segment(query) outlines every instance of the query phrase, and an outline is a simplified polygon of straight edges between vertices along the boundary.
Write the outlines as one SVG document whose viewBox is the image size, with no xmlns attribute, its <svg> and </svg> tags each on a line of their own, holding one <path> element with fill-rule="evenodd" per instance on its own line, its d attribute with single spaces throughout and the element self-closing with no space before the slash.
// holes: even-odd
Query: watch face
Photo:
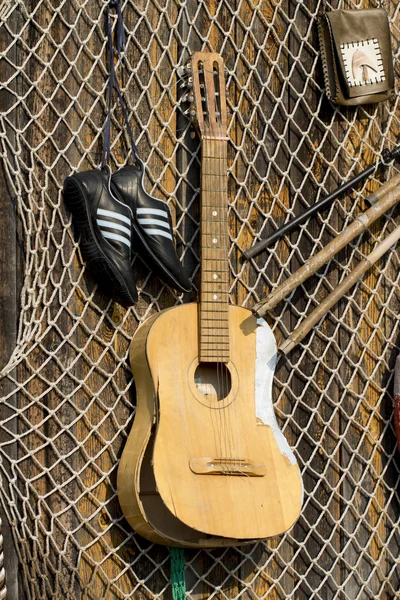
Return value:
<svg viewBox="0 0 400 600">
<path fill-rule="evenodd" d="M 383 68 L 382 59 L 379 43 L 377 39 L 370 39 L 368 40 L 360 41 L 342 44 L 340 47 L 345 68 L 347 82 L 350 87 L 368 85 L 381 82 L 385 80 L 385 73 Z"/>
</svg>

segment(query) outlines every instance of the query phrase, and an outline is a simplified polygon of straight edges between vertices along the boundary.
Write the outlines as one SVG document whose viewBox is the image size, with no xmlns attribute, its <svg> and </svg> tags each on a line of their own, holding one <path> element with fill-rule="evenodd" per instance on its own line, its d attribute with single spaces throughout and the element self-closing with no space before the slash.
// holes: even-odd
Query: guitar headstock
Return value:
<svg viewBox="0 0 400 600">
<path fill-rule="evenodd" d="M 191 69 L 193 102 L 190 113 L 194 120 L 202 139 L 226 139 L 227 123 L 226 93 L 225 88 L 224 65 L 222 57 L 219 54 L 210 52 L 195 52 L 191 59 Z"/>
</svg>

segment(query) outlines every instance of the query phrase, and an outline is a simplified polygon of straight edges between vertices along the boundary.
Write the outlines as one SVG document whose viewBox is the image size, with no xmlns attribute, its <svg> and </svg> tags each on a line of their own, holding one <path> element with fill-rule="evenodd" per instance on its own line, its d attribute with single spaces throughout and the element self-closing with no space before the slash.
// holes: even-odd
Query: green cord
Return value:
<svg viewBox="0 0 400 600">
<path fill-rule="evenodd" d="M 172 594 L 173 600 L 186 600 L 185 568 L 184 549 L 180 548 L 170 547 L 171 563 L 171 578 Z"/>
</svg>

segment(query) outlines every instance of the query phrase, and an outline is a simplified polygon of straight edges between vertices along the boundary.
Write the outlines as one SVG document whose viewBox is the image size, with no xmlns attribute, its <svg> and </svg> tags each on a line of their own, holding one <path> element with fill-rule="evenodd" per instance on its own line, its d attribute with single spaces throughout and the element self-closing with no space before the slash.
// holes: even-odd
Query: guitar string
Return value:
<svg viewBox="0 0 400 600">
<path fill-rule="evenodd" d="M 202 239 L 202 247 L 208 261 L 203 261 L 203 267 L 207 265 L 207 269 L 203 279 L 205 289 L 202 296 L 205 301 L 204 311 L 206 311 L 207 325 L 207 329 L 206 333 L 208 334 L 206 347 L 210 348 L 210 336 L 214 333 L 209 328 L 210 324 L 214 320 L 209 321 L 210 300 L 209 295 L 209 289 L 210 285 L 208 280 L 212 271 L 213 265 L 209 258 L 211 236 L 210 233 L 209 215 L 211 203 L 211 191 L 204 189 L 205 194 L 202 193 L 202 200 L 206 201 L 204 211 L 205 219 L 201 219 L 206 228 L 205 234 Z M 216 427 L 217 433 L 215 440 L 215 459 L 222 455 L 223 437 L 224 439 L 221 416 L 212 406 L 213 396 L 210 399 L 209 414 L 214 432 Z M 202 161 L 203 175 L 208 175 L 206 180 L 211 189 L 213 187 L 210 183 L 209 164 L 210 158 L 214 153 L 212 149 L 210 150 L 208 142 L 204 139 L 202 145 L 203 156 Z M 208 71 L 203 62 L 202 67 L 202 77 L 204 84 L 204 93 L 205 103 L 207 100 L 207 78 L 206 74 Z M 208 375 L 212 386 L 213 381 L 212 375 L 212 369 L 208 369 Z M 218 372 L 217 375 L 217 381 L 215 385 L 218 387 Z M 203 98 L 201 98 L 200 104 L 202 108 Z M 202 178 L 204 188 L 204 179 Z"/>
<path fill-rule="evenodd" d="M 207 156 L 207 168 L 210 173 L 209 183 L 211 189 L 209 193 L 208 199 L 211 200 L 211 193 L 214 197 L 214 202 L 209 202 L 208 210 L 209 222 L 208 228 L 209 234 L 209 239 L 207 245 L 211 248 L 207 251 L 211 254 L 212 259 L 211 264 L 211 278 L 216 284 L 218 280 L 214 280 L 214 274 L 221 278 L 221 254 L 220 250 L 216 248 L 218 258 L 215 257 L 215 252 L 212 245 L 214 239 L 218 240 L 218 245 L 220 245 L 220 238 L 223 222 L 221 213 L 223 204 L 220 190 L 221 180 L 219 176 L 220 166 L 220 158 L 217 154 L 216 147 L 216 142 L 212 140 L 211 144 L 207 144 L 208 149 Z M 216 399 L 217 413 L 219 418 L 220 442 L 219 458 L 224 459 L 228 454 L 227 432 L 226 411 L 223 406 L 218 408 L 218 393 L 223 394 L 224 388 L 224 383 L 221 371 L 222 367 L 219 357 L 216 352 L 216 372 L 217 376 L 216 387 Z M 215 314 L 218 318 L 218 325 L 227 327 L 222 317 L 221 308 L 221 300 L 217 303 L 214 299 L 214 291 L 210 285 L 213 302 L 211 306 L 215 323 Z M 221 348 L 220 337 L 223 330 L 218 330 L 216 347 Z M 217 197 L 220 200 L 218 204 L 215 203 L 215 194 L 211 190 L 217 190 Z M 213 220 L 213 210 L 216 210 L 217 214 Z M 222 462 L 220 468 L 224 469 L 224 463 Z"/>
<path fill-rule="evenodd" d="M 238 402 L 234 401 L 227 409 L 229 430 L 231 437 L 231 442 L 232 450 L 230 458 L 234 460 L 234 468 L 238 473 L 240 464 L 237 460 L 243 459 L 241 449 L 242 444 L 241 435 L 240 407 Z M 229 235 L 228 226 L 228 209 L 227 202 L 223 202 L 221 209 L 225 214 L 223 232 L 221 227 L 220 235 L 223 235 L 223 242 L 224 272 L 226 275 L 226 281 L 224 281 L 224 303 L 226 304 L 228 324 L 230 324 L 229 315 L 229 267 L 228 244 Z M 223 189 L 227 200 L 228 196 L 227 175 L 227 141 L 222 146 L 222 156 L 219 162 L 219 177 L 222 184 L 220 189 Z M 232 389 L 233 383 L 232 377 L 229 377 L 229 370 L 222 369 L 226 380 L 223 384 L 225 390 Z M 233 350 L 233 345 L 231 345 L 230 335 L 231 327 L 228 327 L 228 331 L 229 346 L 230 354 Z M 222 101 L 220 96 L 220 115 L 222 115 Z M 227 134 L 221 130 L 221 137 Z M 247 474 L 242 471 L 242 476 Z"/>
<path fill-rule="evenodd" d="M 220 201 L 217 212 L 217 217 L 214 228 L 214 239 L 218 240 L 218 258 L 214 268 L 218 278 L 214 281 L 218 282 L 216 295 L 218 300 L 212 307 L 219 316 L 219 320 L 224 324 L 224 328 L 219 331 L 219 345 L 222 350 L 222 357 L 217 362 L 217 386 L 221 391 L 222 398 L 221 402 L 227 402 L 231 385 L 228 367 L 225 363 L 226 353 L 226 348 L 222 348 L 222 343 L 227 341 L 226 337 L 229 331 L 228 275 L 227 236 L 228 223 L 226 206 L 227 188 L 226 182 L 227 176 L 226 169 L 227 165 L 226 148 L 226 142 L 219 143 L 217 152 L 217 142 L 213 141 L 213 149 L 211 153 L 215 158 L 217 166 L 216 172 L 217 178 L 213 177 L 215 184 L 213 188 L 218 190 Z M 232 406 L 223 405 L 221 409 L 223 432 L 221 438 L 225 444 L 221 458 L 225 458 L 225 464 L 222 462 L 222 468 L 228 471 L 233 458 L 235 468 L 235 461 L 237 453 L 235 449 L 235 433 L 232 426 Z M 217 100 L 215 106 L 215 111 L 220 113 L 219 122 L 222 114 L 222 105 L 218 106 Z M 220 127 L 219 136 L 223 138 L 224 133 Z M 221 95 L 218 99 L 221 104 Z"/>
<path fill-rule="evenodd" d="M 219 273 L 212 248 L 212 240 L 216 238 L 216 231 L 217 219 L 215 219 L 215 225 L 213 228 L 213 209 L 216 209 L 212 200 L 213 190 L 218 189 L 220 185 L 215 186 L 215 175 L 211 166 L 215 166 L 216 152 L 215 143 L 206 141 L 205 146 L 206 162 L 205 167 L 209 175 L 207 179 L 210 190 L 207 190 L 206 224 L 207 228 L 206 247 L 207 259 L 211 255 L 211 261 L 208 263 L 211 269 L 206 275 L 205 280 L 207 280 L 207 310 L 211 308 L 213 317 L 211 321 L 215 325 L 215 319 L 216 309 L 215 302 L 210 303 L 210 292 L 213 298 L 212 282 L 214 281 L 214 273 Z M 210 409 L 217 417 L 219 434 L 217 438 L 219 441 L 219 447 L 216 452 L 216 458 L 222 458 L 226 453 L 225 434 L 224 411 L 218 405 L 218 392 L 220 385 L 220 366 L 217 359 L 216 364 L 216 377 L 215 402 L 217 410 Z M 210 70 L 204 69 L 209 74 L 204 76 L 204 82 L 207 88 L 207 80 L 211 74 L 212 87 L 215 84 L 213 68 Z M 215 348 L 213 340 L 214 332 L 208 329 L 207 333 L 213 336 L 207 338 L 207 344 L 208 348 Z M 204 89 L 205 97 L 207 100 L 207 89 Z M 218 220 L 220 220 L 220 215 L 218 215 L 219 206 L 217 212 Z M 219 318 L 219 325 L 222 320 Z M 209 280 L 211 275 L 211 283 Z"/>
<path fill-rule="evenodd" d="M 221 310 L 221 299 L 217 302 L 214 296 L 218 295 L 213 288 L 213 284 L 219 281 L 214 279 L 214 274 L 221 276 L 221 253 L 218 247 L 213 247 L 213 240 L 217 240 L 218 246 L 220 246 L 223 221 L 221 213 L 222 209 L 221 184 L 221 156 L 217 154 L 215 141 L 206 142 L 206 168 L 209 175 L 207 179 L 210 188 L 207 192 L 206 222 L 207 226 L 206 250 L 208 260 L 211 256 L 209 263 L 211 268 L 207 273 L 207 309 L 211 308 L 213 317 L 210 322 L 214 323 L 217 316 L 218 326 L 224 325 L 226 327 L 224 316 Z M 222 459 L 227 456 L 229 445 L 229 430 L 226 418 L 226 409 L 222 406 L 218 406 L 218 394 L 223 392 L 225 387 L 223 367 L 218 355 L 211 349 L 221 347 L 221 330 L 217 329 L 215 333 L 217 338 L 214 342 L 214 331 L 212 338 L 208 338 L 208 346 L 215 355 L 216 361 L 215 405 L 217 409 L 219 436 L 219 451 L 215 457 Z M 215 200 L 215 190 L 220 201 L 217 207 Z M 217 249 L 218 259 L 214 256 Z M 212 215 L 216 209 L 217 215 Z M 217 169 L 214 168 L 217 163 Z"/>
<path fill-rule="evenodd" d="M 222 191 L 218 194 L 222 201 L 218 207 L 219 214 L 214 226 L 208 227 L 208 233 L 206 245 L 212 249 L 212 240 L 216 238 L 223 253 L 219 252 L 219 259 L 213 258 L 211 264 L 213 266 L 211 280 L 216 272 L 220 278 L 223 269 L 227 280 L 221 280 L 222 296 L 218 303 L 213 297 L 211 305 L 214 316 L 218 314 L 218 320 L 225 323 L 225 329 L 224 334 L 229 333 L 229 320 L 228 281 L 229 277 L 228 244 L 228 230 L 227 208 L 223 201 L 222 194 L 227 195 L 227 144 L 219 144 L 219 149 L 217 153 L 216 141 L 210 139 L 211 153 L 208 143 L 206 153 L 208 162 L 213 160 L 213 165 L 217 161 L 218 168 L 216 173 L 207 165 L 208 170 L 212 171 L 214 183 L 216 174 L 218 182 L 216 189 Z M 238 432 L 233 429 L 231 412 L 238 412 L 238 406 L 235 402 L 233 407 L 223 407 L 216 411 L 210 411 L 219 415 L 219 454 L 221 458 L 234 460 L 234 467 L 239 468 L 239 464 L 235 460 L 240 457 L 241 437 L 240 418 L 233 419 L 239 426 Z M 228 368 L 222 360 L 217 360 L 217 380 L 216 399 L 218 403 L 218 390 L 224 395 L 232 389 L 233 381 Z M 224 335 L 218 334 L 218 343 L 220 347 Z M 210 284 L 208 280 L 207 300 L 210 300 Z M 208 71 L 214 78 L 214 66 L 210 72 L 203 66 L 203 72 Z M 220 131 L 221 141 L 227 132 Z M 236 444 L 237 440 L 240 444 L 236 452 Z M 207 210 L 208 214 L 212 208 L 208 206 Z M 226 461 L 225 468 L 230 469 Z M 217 102 L 214 110 L 218 111 Z M 226 227 L 223 232 L 223 223 Z M 205 250 L 209 254 L 209 248 Z M 227 399 L 223 397 L 222 402 Z M 210 304 L 208 301 L 207 310 Z M 221 146 L 223 151 L 221 156 Z M 249 476 L 245 472 L 243 475 Z M 221 105 L 220 114 L 222 109 Z"/>
<path fill-rule="evenodd" d="M 233 439 L 233 451 L 234 467 L 239 470 L 239 464 L 235 461 L 242 458 L 241 439 L 241 425 L 240 412 L 241 408 L 238 401 L 233 400 L 232 404 L 229 407 L 229 414 L 231 415 L 231 428 Z M 225 299 L 227 306 L 229 320 L 229 256 L 228 252 L 229 244 L 229 238 L 228 203 L 226 202 L 225 210 L 226 218 L 223 241 L 224 245 L 225 269 L 226 274 L 225 291 Z M 223 164 L 220 165 L 223 170 L 222 177 L 223 177 L 226 199 L 228 199 L 227 163 L 228 145 L 225 141 L 224 148 Z M 231 345 L 230 331 L 235 328 L 229 327 L 228 332 L 230 346 L 230 358 L 235 350 L 233 343 Z M 232 376 L 230 383 L 233 386 Z M 235 425 L 232 426 L 232 421 Z"/>
<path fill-rule="evenodd" d="M 222 408 L 217 412 L 225 418 L 220 418 L 220 432 L 221 448 L 219 456 L 227 458 L 234 459 L 234 466 L 238 469 L 240 464 L 236 462 L 236 458 L 240 457 L 240 427 L 239 436 L 232 426 L 232 419 L 229 414 L 232 410 L 237 413 L 237 402 L 233 408 Z M 212 247 L 209 240 L 214 239 L 220 240 L 221 251 L 218 259 L 214 259 L 212 273 L 221 273 L 223 269 L 227 278 L 228 259 L 227 252 L 227 223 L 224 202 L 217 207 L 223 217 L 216 220 L 208 219 L 213 225 L 208 230 L 206 247 Z M 213 188 L 220 190 L 221 200 L 223 193 L 227 194 L 225 187 L 227 175 L 225 171 L 227 161 L 225 156 L 226 150 L 225 145 L 222 146 L 224 151 L 221 156 L 221 144 L 216 152 L 215 142 L 211 142 L 213 149 L 205 153 L 208 161 L 212 160 L 213 164 L 217 163 L 218 169 L 216 173 L 206 165 L 213 179 Z M 232 381 L 228 371 L 222 360 L 217 362 L 217 389 L 223 391 L 231 389 Z M 223 295 L 219 302 L 213 301 L 212 306 L 213 312 L 219 316 L 219 321 L 225 320 L 226 316 L 225 312 L 228 302 L 228 297 L 227 281 L 223 281 L 224 288 Z M 220 181 L 215 182 L 215 174 Z M 237 452 L 236 445 L 239 440 L 239 447 Z M 234 422 L 238 423 L 241 421 L 236 418 Z M 229 464 L 224 465 L 229 470 Z"/>
<path fill-rule="evenodd" d="M 221 291 L 217 293 L 218 303 L 216 312 L 219 313 L 220 321 L 224 323 L 224 329 L 221 330 L 219 342 L 222 350 L 222 358 L 226 359 L 226 348 L 222 348 L 222 341 L 226 341 L 226 335 L 229 334 L 229 308 L 227 298 L 228 259 L 227 254 L 227 225 L 226 198 L 222 195 L 227 195 L 226 182 L 227 175 L 225 171 L 226 167 L 226 143 L 218 144 L 218 153 L 216 148 L 217 144 L 214 140 L 213 156 L 217 156 L 217 167 L 216 171 L 217 179 L 215 186 L 219 191 L 220 203 L 218 207 L 218 213 L 216 223 L 214 229 L 215 237 L 218 241 L 219 255 L 218 263 L 215 270 L 218 274 L 220 285 L 216 287 Z M 224 452 L 222 456 L 225 460 L 224 468 L 229 471 L 229 467 L 232 460 L 236 458 L 235 443 L 235 436 L 233 431 L 231 413 L 232 409 L 229 405 L 220 407 L 223 418 L 224 433 L 222 438 L 225 443 Z M 218 386 L 221 390 L 221 394 L 225 397 L 220 402 L 226 402 L 227 394 L 229 387 L 229 372 L 224 360 L 217 361 L 217 376 Z M 218 111 L 218 106 L 216 102 L 215 110 Z M 220 131 L 221 138 L 224 132 Z"/>
<path fill-rule="evenodd" d="M 220 179 L 223 184 L 220 188 L 224 190 L 225 200 L 221 209 L 224 215 L 224 229 L 221 233 L 223 241 L 224 272 L 226 275 L 226 281 L 224 281 L 224 301 L 227 312 L 228 325 L 229 355 L 229 359 L 234 349 L 231 344 L 230 333 L 231 329 L 229 315 L 229 267 L 228 244 L 229 233 L 228 230 L 228 208 L 227 204 L 228 196 L 227 173 L 227 152 L 228 148 L 227 141 L 222 146 L 222 156 L 219 162 Z M 233 465 L 235 469 L 239 469 L 239 463 L 235 462 L 241 458 L 241 434 L 240 412 L 240 408 L 237 401 L 236 403 L 233 398 L 233 403 L 226 408 L 229 421 L 229 429 L 231 437 L 231 442 L 232 450 L 230 458 L 233 459 Z M 229 370 L 224 370 L 226 390 L 230 387 L 232 391 L 233 382 L 232 377 L 229 378 Z M 223 90 L 219 89 L 220 111 L 220 118 L 222 115 L 222 96 Z M 221 135 L 226 136 L 226 131 L 220 131 Z M 225 94 L 224 92 L 224 101 L 226 106 Z"/>
<path fill-rule="evenodd" d="M 220 200 L 220 205 L 218 208 L 219 217 L 217 226 L 218 232 L 218 244 L 222 251 L 219 252 L 219 268 L 220 286 L 218 286 L 221 291 L 219 298 L 219 311 L 224 322 L 224 327 L 222 336 L 220 341 L 224 340 L 226 342 L 226 335 L 229 334 L 229 308 L 227 298 L 227 282 L 228 276 L 227 245 L 226 240 L 228 223 L 227 221 L 226 202 L 227 198 L 222 196 L 227 196 L 226 181 L 227 174 L 224 172 L 226 167 L 226 142 L 218 144 L 219 149 L 217 167 L 217 177 Z M 231 459 L 226 461 L 225 467 L 229 472 L 230 462 L 236 457 L 235 447 L 234 443 L 235 439 L 232 423 L 231 412 L 232 408 L 229 404 L 221 409 L 224 416 L 225 436 L 225 459 Z M 222 395 L 225 395 L 228 390 L 229 382 L 228 368 L 222 359 L 218 364 L 219 373 L 218 373 L 221 384 Z M 223 348 L 223 358 L 226 358 L 226 348 Z M 221 138 L 224 132 L 220 131 Z M 219 112 L 223 109 L 220 105 Z M 217 104 L 215 109 L 218 110 Z M 222 402 L 226 402 L 225 398 Z"/>
<path fill-rule="evenodd" d="M 214 265 L 210 257 L 210 244 L 212 237 L 211 225 L 212 221 L 209 214 L 212 209 L 211 191 L 212 187 L 211 180 L 212 173 L 210 167 L 210 162 L 215 153 L 213 149 L 209 147 L 207 140 L 203 140 L 202 148 L 203 152 L 202 168 L 204 177 L 202 177 L 203 188 L 202 199 L 204 201 L 202 222 L 206 228 L 202 237 L 202 250 L 204 247 L 205 260 L 203 261 L 203 268 L 207 267 L 203 279 L 204 286 L 202 296 L 205 302 L 204 310 L 207 321 L 207 344 L 202 346 L 209 348 L 211 343 L 209 335 L 214 333 L 209 329 L 210 323 L 214 323 L 213 319 L 209 320 L 210 306 L 210 289 L 209 276 L 213 273 Z M 220 411 L 214 409 L 213 404 L 213 400 L 218 408 L 217 399 L 212 395 L 210 399 L 209 411 L 209 415 L 213 430 L 217 429 L 217 434 L 214 439 L 215 441 L 215 447 L 214 458 L 223 457 L 223 452 L 224 430 Z M 208 370 L 208 377 L 213 385 L 212 368 Z M 218 371 L 217 374 L 217 380 L 214 384 L 218 390 Z M 210 190 L 206 189 L 205 182 L 210 186 Z"/>
<path fill-rule="evenodd" d="M 225 171 L 226 167 L 226 141 L 219 145 L 221 151 L 218 162 L 219 189 L 223 190 L 221 197 L 222 202 L 220 207 L 221 217 L 219 225 L 219 236 L 221 236 L 222 259 L 220 275 L 222 279 L 222 269 L 226 279 L 221 285 L 223 297 L 220 300 L 220 307 L 223 307 L 225 319 L 225 326 L 224 335 L 229 334 L 229 310 L 227 294 L 228 292 L 228 287 L 227 283 L 228 279 L 227 235 L 228 222 L 227 217 L 227 209 L 226 205 L 227 197 L 222 199 L 222 194 L 227 195 L 226 179 L 227 175 Z M 231 413 L 232 409 L 229 405 L 222 409 L 225 415 L 226 433 L 229 450 L 226 448 L 226 458 L 231 460 L 236 458 L 236 454 L 234 442 L 235 438 L 232 423 Z M 227 392 L 229 385 L 227 368 L 222 361 L 220 367 L 222 374 L 222 386 L 223 392 Z M 229 462 L 225 467 L 229 471 Z M 223 106 L 219 106 L 220 114 Z M 231 351 L 230 344 L 229 351 Z"/>
<path fill-rule="evenodd" d="M 226 325 L 228 329 L 225 333 L 229 333 L 229 313 L 228 290 L 228 278 L 229 280 L 228 263 L 227 232 L 228 228 L 227 207 L 227 177 L 226 168 L 227 164 L 226 153 L 226 142 L 224 142 L 222 146 L 222 160 L 219 161 L 220 179 L 223 183 L 221 187 L 224 191 L 225 196 L 221 210 L 224 215 L 224 231 L 221 230 L 223 253 L 223 265 L 224 273 L 226 273 L 226 282 L 224 282 L 223 290 L 224 298 L 223 297 L 225 311 L 227 310 L 226 316 L 227 320 Z M 232 417 L 231 413 L 234 408 L 229 405 L 225 408 L 227 416 L 228 424 L 231 446 L 230 458 L 231 460 L 236 458 L 235 441 L 235 436 L 232 424 Z M 224 389 L 228 390 L 228 370 L 223 370 L 223 376 L 225 376 Z M 230 358 L 231 348 L 229 343 L 229 356 Z M 229 470 L 229 465 L 227 465 L 227 469 Z M 223 110 L 221 106 L 219 110 Z"/>
</svg>

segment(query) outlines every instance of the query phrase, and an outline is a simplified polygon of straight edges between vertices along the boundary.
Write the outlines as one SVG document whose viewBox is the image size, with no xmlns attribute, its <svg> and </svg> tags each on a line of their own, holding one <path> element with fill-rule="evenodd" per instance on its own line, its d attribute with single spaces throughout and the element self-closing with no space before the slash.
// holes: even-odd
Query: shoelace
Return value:
<svg viewBox="0 0 400 600">
<path fill-rule="evenodd" d="M 129 122 L 128 113 L 124 99 L 117 79 L 114 61 L 115 51 L 119 57 L 125 43 L 125 33 L 124 29 L 122 11 L 119 0 L 110 0 L 105 12 L 109 59 L 109 68 L 110 72 L 108 90 L 108 111 L 104 131 L 104 137 L 102 157 L 102 167 L 109 165 L 111 153 L 111 116 L 113 91 L 115 88 L 121 107 L 123 117 L 131 144 L 133 164 L 139 157 L 139 152 L 134 140 L 132 130 Z M 117 13 L 116 38 L 116 43 L 114 48 L 110 10 L 115 9 Z"/>
</svg>

